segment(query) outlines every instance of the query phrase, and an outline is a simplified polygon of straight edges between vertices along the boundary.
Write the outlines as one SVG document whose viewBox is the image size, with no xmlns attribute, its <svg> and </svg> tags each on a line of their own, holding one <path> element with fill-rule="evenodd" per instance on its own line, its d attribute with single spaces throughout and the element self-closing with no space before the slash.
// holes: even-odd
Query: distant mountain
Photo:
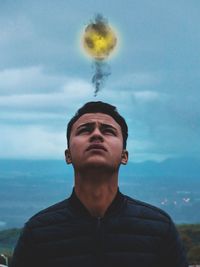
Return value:
<svg viewBox="0 0 200 267">
<path fill-rule="evenodd" d="M 0 172 L 17 172 L 34 173 L 49 174 L 53 173 L 56 174 L 60 174 L 65 173 L 65 172 L 70 170 L 71 168 L 67 166 L 67 165 L 64 160 L 28 160 L 0 159 Z"/>
<path fill-rule="evenodd" d="M 200 159 L 196 158 L 171 158 L 161 162 L 149 161 L 142 162 L 138 163 L 130 162 L 125 166 L 121 166 L 121 173 L 135 176 L 139 175 L 140 176 L 183 176 L 181 177 L 190 176 L 200 176 Z M 47 174 L 47 175 L 52 174 L 63 174 L 67 173 L 73 175 L 73 170 L 71 166 L 66 164 L 64 160 L 10 160 L 4 159 L 6 160 L 0 160 L 0 172 L 22 172 L 34 174 L 34 173 Z"/>
<path fill-rule="evenodd" d="M 129 162 L 126 166 L 121 165 L 120 172 L 119 187 L 122 192 L 132 197 L 152 204 L 162 208 L 169 213 L 174 218 L 177 223 L 193 223 L 200 222 L 200 190 L 200 159 L 180 158 L 178 159 L 169 159 L 162 162 L 157 162 L 149 161 L 138 163 Z M 69 196 L 71 193 L 73 185 L 73 170 L 72 166 L 66 164 L 64 160 L 0 160 L 0 230 L 15 227 L 21 227 L 28 218 L 40 210 L 61 200 Z"/>
<path fill-rule="evenodd" d="M 165 177 L 163 176 L 174 177 L 183 177 L 181 178 L 190 177 L 200 177 L 200 159 L 194 158 L 171 158 L 161 162 L 149 161 L 147 161 L 139 163 L 135 163 L 131 162 L 121 168 L 122 173 L 129 175 L 138 176 Z"/>
</svg>

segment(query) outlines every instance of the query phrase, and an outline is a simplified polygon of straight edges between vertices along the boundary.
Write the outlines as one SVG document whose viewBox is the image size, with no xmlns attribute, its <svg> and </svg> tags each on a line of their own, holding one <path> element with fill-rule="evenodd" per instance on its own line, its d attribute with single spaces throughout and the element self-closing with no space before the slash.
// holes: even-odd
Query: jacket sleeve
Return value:
<svg viewBox="0 0 200 267">
<path fill-rule="evenodd" d="M 37 266 L 34 262 L 34 256 L 35 252 L 34 251 L 32 242 L 31 237 L 31 230 L 26 226 L 25 226 L 20 236 L 16 246 L 14 250 L 13 256 L 12 258 L 10 267 L 25 267 L 30 266 L 28 267 Z"/>
<path fill-rule="evenodd" d="M 189 265 L 186 257 L 186 253 L 182 242 L 180 238 L 179 234 L 172 220 L 170 220 L 168 231 L 166 236 L 164 239 L 164 244 L 162 248 L 161 259 L 163 263 L 163 267 L 188 267 Z"/>
</svg>

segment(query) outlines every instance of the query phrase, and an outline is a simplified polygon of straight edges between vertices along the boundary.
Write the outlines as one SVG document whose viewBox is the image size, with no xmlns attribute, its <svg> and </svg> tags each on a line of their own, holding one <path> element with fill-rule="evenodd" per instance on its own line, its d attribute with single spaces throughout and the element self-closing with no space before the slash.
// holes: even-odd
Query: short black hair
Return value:
<svg viewBox="0 0 200 267">
<path fill-rule="evenodd" d="M 102 113 L 106 114 L 110 116 L 120 125 L 122 133 L 123 139 L 123 148 L 126 149 L 127 140 L 128 136 L 128 127 L 125 120 L 119 113 L 116 107 L 110 104 L 100 101 L 91 101 L 93 102 L 88 102 L 81 107 L 70 120 L 67 126 L 67 143 L 69 148 L 69 144 L 70 136 L 73 124 L 83 115 L 87 113 Z"/>
</svg>

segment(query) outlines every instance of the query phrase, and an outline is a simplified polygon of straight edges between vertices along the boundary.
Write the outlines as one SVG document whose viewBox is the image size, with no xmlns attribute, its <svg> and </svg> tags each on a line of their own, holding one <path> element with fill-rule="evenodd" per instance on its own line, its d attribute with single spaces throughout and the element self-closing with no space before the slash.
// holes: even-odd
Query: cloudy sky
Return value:
<svg viewBox="0 0 200 267">
<path fill-rule="evenodd" d="M 101 100 L 116 105 L 121 113 L 127 120 L 129 127 L 129 137 L 128 148 L 131 161 L 155 160 L 159 161 L 171 157 L 198 157 L 200 153 L 200 18 L 200 4 L 199 0 L 186 1 L 182 0 L 103 0 L 99 1 L 85 0 L 60 0 L 56 1 L 24 0 L 0 0 L 0 158 L 31 159 L 63 159 L 63 152 L 66 146 L 65 133 L 67 122 L 79 107 L 88 101 Z M 81 46 L 81 34 L 86 26 L 97 13 L 101 13 L 116 30 L 118 35 L 118 47 L 113 57 L 107 60 L 112 73 L 106 81 L 103 89 L 94 98 L 94 89 L 91 84 L 91 80 L 93 73 L 92 60 L 84 55 Z"/>
</svg>

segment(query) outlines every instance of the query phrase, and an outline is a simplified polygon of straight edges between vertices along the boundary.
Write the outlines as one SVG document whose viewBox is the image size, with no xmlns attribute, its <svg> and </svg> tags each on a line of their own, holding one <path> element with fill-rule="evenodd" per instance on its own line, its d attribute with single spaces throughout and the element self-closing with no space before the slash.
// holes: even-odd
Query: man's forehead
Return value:
<svg viewBox="0 0 200 267">
<path fill-rule="evenodd" d="M 111 125 L 117 128 L 121 129 L 120 125 L 113 119 L 110 115 L 102 113 L 85 113 L 74 123 L 73 128 L 77 128 L 79 125 L 88 123 L 99 122 L 99 123 Z"/>
</svg>

